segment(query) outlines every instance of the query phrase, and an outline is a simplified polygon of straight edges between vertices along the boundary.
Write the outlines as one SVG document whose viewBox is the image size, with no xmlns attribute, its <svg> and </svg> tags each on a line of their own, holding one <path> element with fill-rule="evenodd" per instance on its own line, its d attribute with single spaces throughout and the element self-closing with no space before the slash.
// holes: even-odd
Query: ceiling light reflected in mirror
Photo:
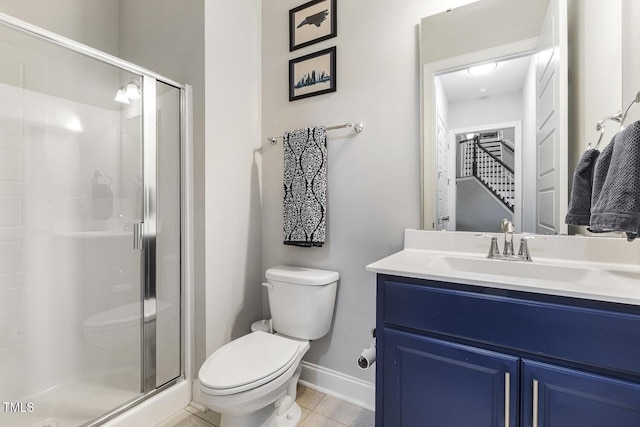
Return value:
<svg viewBox="0 0 640 427">
<path fill-rule="evenodd" d="M 467 69 L 468 74 L 473 75 L 483 75 L 495 71 L 498 65 L 497 62 L 488 62 L 490 63 L 486 63 L 472 66 Z"/>
</svg>

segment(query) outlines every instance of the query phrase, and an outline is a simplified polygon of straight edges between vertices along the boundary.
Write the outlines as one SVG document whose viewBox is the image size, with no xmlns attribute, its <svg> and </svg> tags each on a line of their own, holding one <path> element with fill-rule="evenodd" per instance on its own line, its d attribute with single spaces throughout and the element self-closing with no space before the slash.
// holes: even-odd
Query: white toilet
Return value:
<svg viewBox="0 0 640 427">
<path fill-rule="evenodd" d="M 337 272 L 288 266 L 278 266 L 267 269 L 266 273 L 269 302 L 275 334 L 257 331 L 236 339 L 217 350 L 205 362 L 198 373 L 203 402 L 208 407 L 222 414 L 221 427 L 295 427 L 300 420 L 301 410 L 295 402 L 297 384 L 301 369 L 300 362 L 309 347 L 309 341 L 320 338 L 328 333 L 332 320 L 338 277 Z"/>
</svg>

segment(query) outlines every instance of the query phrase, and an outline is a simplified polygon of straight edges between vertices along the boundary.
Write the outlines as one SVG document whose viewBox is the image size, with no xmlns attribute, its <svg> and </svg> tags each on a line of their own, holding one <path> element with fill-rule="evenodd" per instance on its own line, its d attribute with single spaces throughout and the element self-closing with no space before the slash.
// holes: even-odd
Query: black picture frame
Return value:
<svg viewBox="0 0 640 427">
<path fill-rule="evenodd" d="M 289 11 L 289 32 L 290 46 L 289 50 L 293 51 L 337 36 L 337 0 L 312 0 Z"/>
<path fill-rule="evenodd" d="M 296 58 L 289 61 L 289 101 L 292 101 L 337 91 L 336 70 L 336 46 Z"/>
</svg>

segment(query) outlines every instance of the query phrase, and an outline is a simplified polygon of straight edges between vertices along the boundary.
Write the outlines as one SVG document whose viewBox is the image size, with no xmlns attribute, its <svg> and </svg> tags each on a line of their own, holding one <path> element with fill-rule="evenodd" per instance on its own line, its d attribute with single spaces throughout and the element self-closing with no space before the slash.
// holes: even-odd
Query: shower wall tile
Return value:
<svg viewBox="0 0 640 427">
<path fill-rule="evenodd" d="M 22 242 L 0 242 L 0 274 L 5 273 L 17 273 L 22 271 Z"/>
<path fill-rule="evenodd" d="M 23 276 L 21 272 L 18 273 L 0 274 L 0 289 L 4 289 L 22 286 L 23 282 Z"/>
<path fill-rule="evenodd" d="M 24 330 L 25 320 L 23 316 L 9 318 L 4 320 L 0 320 L 0 349 L 5 348 L 18 343 L 24 340 Z"/>
<path fill-rule="evenodd" d="M 0 195 L 7 196 L 22 196 L 24 187 L 24 184 L 21 182 L 8 182 L 0 180 Z"/>
<path fill-rule="evenodd" d="M 0 196 L 0 227 L 5 227 L 18 226 L 22 225 L 22 198 L 14 196 Z"/>
<path fill-rule="evenodd" d="M 11 182 L 23 182 L 23 153 L 19 151 L 1 149 L 0 152 L 0 181 Z"/>
<path fill-rule="evenodd" d="M 10 136 L 22 136 L 23 132 L 23 111 L 22 107 L 5 104 L 0 104 L 0 134 Z"/>
<path fill-rule="evenodd" d="M 23 226 L 12 226 L 10 227 L 0 227 L 0 242 L 10 242 L 8 243 L 22 241 L 24 237 L 23 232 Z"/>
<path fill-rule="evenodd" d="M 15 288 L 4 289 L 0 289 L 0 320 L 5 320 L 19 316 L 24 307 L 24 294 L 22 288 L 14 287 Z"/>
</svg>

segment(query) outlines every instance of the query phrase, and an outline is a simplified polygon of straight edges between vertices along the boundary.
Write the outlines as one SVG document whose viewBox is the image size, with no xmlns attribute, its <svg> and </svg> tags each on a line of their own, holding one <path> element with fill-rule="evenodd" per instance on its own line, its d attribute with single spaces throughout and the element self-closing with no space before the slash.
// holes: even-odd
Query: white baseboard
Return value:
<svg viewBox="0 0 640 427">
<path fill-rule="evenodd" d="M 317 365 L 303 361 L 301 375 L 299 383 L 311 388 L 364 408 L 371 410 L 375 410 L 375 384 Z"/>
</svg>

